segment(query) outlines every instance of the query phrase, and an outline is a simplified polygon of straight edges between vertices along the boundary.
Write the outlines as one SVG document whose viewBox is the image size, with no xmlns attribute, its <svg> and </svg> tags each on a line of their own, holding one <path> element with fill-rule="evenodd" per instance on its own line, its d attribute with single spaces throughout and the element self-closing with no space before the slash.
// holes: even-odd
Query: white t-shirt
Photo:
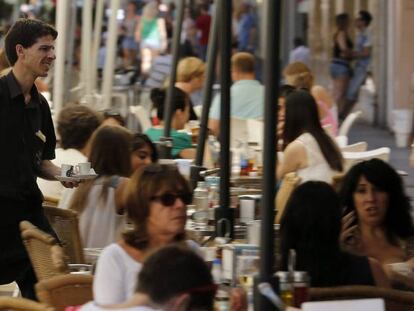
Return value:
<svg viewBox="0 0 414 311">
<path fill-rule="evenodd" d="M 75 165 L 88 161 L 87 157 L 77 150 L 71 148 L 67 149 L 57 148 L 55 151 L 56 158 L 51 162 L 60 168 L 62 164 L 66 164 Z M 61 183 L 57 181 L 51 181 L 40 178 L 38 178 L 37 181 L 39 187 L 44 196 L 52 197 L 55 198 L 60 199 L 65 189 Z"/>
<path fill-rule="evenodd" d="M 80 311 L 99 311 L 112 310 L 116 310 L 112 308 L 111 309 L 103 308 L 95 304 L 96 303 L 92 301 L 82 306 L 79 310 Z M 157 309 L 149 308 L 151 307 L 141 306 L 138 306 L 134 307 L 118 309 L 120 308 L 116 309 L 118 311 L 157 311 Z"/>
<path fill-rule="evenodd" d="M 97 304 L 101 305 L 116 304 L 123 303 L 133 295 L 135 291 L 138 274 L 142 268 L 142 264 L 133 259 L 119 244 L 115 243 L 106 247 L 102 252 L 98 260 L 94 277 L 93 288 L 94 300 Z M 193 241 L 190 240 L 186 241 L 187 245 L 197 253 L 199 253 L 199 246 Z"/>
<path fill-rule="evenodd" d="M 103 305 L 123 303 L 134 294 L 136 285 L 137 276 L 142 267 L 142 264 L 133 259 L 119 244 L 115 243 L 105 248 L 102 252 L 98 260 L 94 277 L 93 287 L 94 301 L 98 304 Z"/>
</svg>

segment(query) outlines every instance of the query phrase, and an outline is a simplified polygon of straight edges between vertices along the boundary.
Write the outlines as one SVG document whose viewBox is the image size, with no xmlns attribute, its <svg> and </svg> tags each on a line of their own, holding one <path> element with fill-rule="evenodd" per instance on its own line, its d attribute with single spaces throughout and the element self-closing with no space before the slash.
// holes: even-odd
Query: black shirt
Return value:
<svg viewBox="0 0 414 311">
<path fill-rule="evenodd" d="M 24 97 L 21 88 L 12 72 L 0 78 L 0 197 L 19 198 L 30 196 L 42 196 L 35 180 L 39 174 L 41 161 L 54 159 L 56 141 L 50 109 L 46 100 L 37 90 L 34 85 L 31 90 L 31 98 L 29 103 L 25 104 Z"/>
</svg>

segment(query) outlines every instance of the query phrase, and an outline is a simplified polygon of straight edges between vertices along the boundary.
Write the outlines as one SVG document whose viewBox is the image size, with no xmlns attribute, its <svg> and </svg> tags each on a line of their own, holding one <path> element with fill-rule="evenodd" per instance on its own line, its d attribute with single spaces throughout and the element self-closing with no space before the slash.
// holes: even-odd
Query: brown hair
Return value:
<svg viewBox="0 0 414 311">
<path fill-rule="evenodd" d="M 200 59 L 196 57 L 187 57 L 185 58 L 180 60 L 177 67 L 177 76 L 176 81 L 179 82 L 189 82 L 194 78 L 200 77 L 200 76 L 204 75 L 206 66 L 204 62 Z"/>
<path fill-rule="evenodd" d="M 231 63 L 232 69 L 233 70 L 243 73 L 254 73 L 255 69 L 255 62 L 254 57 L 252 54 L 245 52 L 240 52 L 235 54 L 234 54 L 231 59 Z"/>
<path fill-rule="evenodd" d="M 89 158 L 91 165 L 99 176 L 99 178 L 103 178 L 103 186 L 101 194 L 101 199 L 106 203 L 109 188 L 112 183 L 112 176 L 122 176 L 126 177 L 130 175 L 131 171 L 131 150 L 132 134 L 125 128 L 118 126 L 103 126 L 96 131 L 92 137 L 91 152 Z M 69 208 L 81 212 L 84 210 L 91 189 L 96 180 L 87 180 L 78 187 L 70 204 Z"/>
<path fill-rule="evenodd" d="M 157 164 L 153 163 L 139 169 L 132 175 L 125 192 L 124 205 L 127 211 L 129 219 L 134 223 L 134 229 L 124 234 L 124 238 L 127 244 L 142 250 L 148 247 L 150 238 L 147 231 L 147 220 L 150 214 L 150 208 L 152 200 L 152 196 L 157 195 L 160 191 L 183 192 L 191 192 L 187 182 L 174 166 Z M 182 241 L 185 236 L 185 232 L 177 234 L 175 241 Z"/>
<path fill-rule="evenodd" d="M 60 111 L 57 122 L 57 131 L 60 137 L 60 143 L 63 149 L 73 148 L 76 149 L 82 149 L 86 144 L 96 129 L 100 126 L 102 119 L 98 113 L 85 106 L 74 103 L 69 103 L 65 108 Z"/>
<path fill-rule="evenodd" d="M 294 62 L 285 67 L 283 71 L 283 76 L 289 80 L 288 83 L 296 88 L 304 88 L 309 90 L 313 87 L 314 83 L 314 77 L 309 67 L 305 64 L 301 62 Z"/>
</svg>

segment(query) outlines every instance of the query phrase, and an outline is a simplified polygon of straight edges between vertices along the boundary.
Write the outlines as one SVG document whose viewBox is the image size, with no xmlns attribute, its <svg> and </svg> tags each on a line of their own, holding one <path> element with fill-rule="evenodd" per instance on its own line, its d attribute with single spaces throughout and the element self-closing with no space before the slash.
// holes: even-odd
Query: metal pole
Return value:
<svg viewBox="0 0 414 311">
<path fill-rule="evenodd" d="M 277 95 L 277 91 L 279 84 L 280 69 L 279 66 L 279 51 L 281 11 L 281 0 L 267 0 L 265 9 L 266 15 L 266 41 L 264 74 L 265 80 L 265 112 L 264 125 L 263 176 L 262 187 L 263 191 L 261 217 L 261 226 L 260 263 L 259 282 L 268 282 L 276 286 L 276 282 L 273 276 L 274 272 L 274 204 L 275 188 L 276 150 L 276 136 L 275 131 L 277 124 L 276 111 Z M 268 299 L 261 295 L 258 296 L 259 310 L 275 310 L 275 308 Z"/>
<path fill-rule="evenodd" d="M 65 84 L 64 82 L 65 78 L 65 62 L 66 46 L 67 40 L 66 40 L 68 21 L 68 17 L 67 13 L 69 1 L 58 1 L 56 9 L 57 10 L 56 21 L 56 27 L 59 34 L 57 38 L 56 47 L 56 59 L 54 71 L 53 96 L 53 100 L 54 112 L 56 116 L 61 109 L 63 105 Z"/>
<path fill-rule="evenodd" d="M 179 55 L 180 45 L 180 40 L 182 25 L 184 14 L 185 0 L 180 0 L 178 3 L 176 24 L 173 31 L 172 60 L 172 65 L 170 73 L 170 82 L 168 87 L 164 110 L 164 137 L 161 137 L 159 146 L 158 146 L 161 158 L 171 158 L 171 139 L 170 135 L 171 125 L 173 110 L 173 96 L 174 88 L 176 80 L 176 74 Z"/>
<path fill-rule="evenodd" d="M 221 0 L 217 3 L 221 6 L 220 8 L 221 42 L 220 40 L 221 62 L 221 90 L 220 123 L 220 206 L 215 210 L 216 228 L 216 232 L 217 236 L 224 236 L 226 232 L 225 227 L 230 228 L 230 237 L 233 238 L 234 224 L 234 209 L 230 208 L 230 175 L 231 171 L 230 162 L 230 112 L 231 100 L 230 96 L 231 78 L 231 66 L 230 62 L 231 56 L 232 22 L 232 1 L 226 0 Z"/>
<path fill-rule="evenodd" d="M 111 14 L 110 16 L 108 33 L 107 50 L 104 69 L 103 82 L 102 95 L 103 93 L 103 105 L 105 109 L 109 108 L 111 104 L 112 96 L 113 78 L 115 63 L 116 54 L 117 38 L 117 13 L 120 6 L 120 0 L 111 0 L 110 5 Z"/>
<path fill-rule="evenodd" d="M 84 0 L 84 4 L 82 12 L 82 32 L 81 55 L 81 78 L 83 83 L 84 90 L 83 94 L 90 95 L 92 92 L 91 87 L 91 83 L 90 79 L 91 77 L 90 73 L 91 67 L 91 51 L 92 43 L 91 45 L 92 29 L 92 0 Z"/>
<path fill-rule="evenodd" d="M 191 181 L 194 189 L 200 177 L 199 172 L 205 168 L 202 167 L 205 148 L 205 143 L 208 132 L 208 120 L 212 97 L 212 88 L 215 78 L 215 68 L 217 56 L 220 10 L 219 11 L 220 5 L 215 5 L 215 11 L 213 17 L 212 24 L 209 36 L 207 56 L 207 67 L 206 80 L 204 86 L 202 112 L 200 124 L 200 130 L 197 143 L 197 147 L 195 163 L 191 168 Z"/>
<path fill-rule="evenodd" d="M 98 59 L 98 55 L 101 43 L 101 39 L 102 25 L 104 9 L 105 0 L 96 0 L 96 8 L 94 26 L 94 34 L 92 52 L 92 59 Z M 92 90 L 97 90 L 97 61 L 92 61 L 91 66 L 91 86 Z"/>
<path fill-rule="evenodd" d="M 65 103 L 73 98 L 71 92 L 73 80 L 72 74 L 73 70 L 73 65 L 75 41 L 75 33 L 77 17 L 76 11 L 77 12 L 76 2 L 70 0 L 69 10 L 68 8 L 70 17 L 69 26 L 67 26 L 67 47 L 66 64 L 66 68 L 65 72 L 66 76 L 65 83 L 64 99 L 63 103 Z"/>
</svg>

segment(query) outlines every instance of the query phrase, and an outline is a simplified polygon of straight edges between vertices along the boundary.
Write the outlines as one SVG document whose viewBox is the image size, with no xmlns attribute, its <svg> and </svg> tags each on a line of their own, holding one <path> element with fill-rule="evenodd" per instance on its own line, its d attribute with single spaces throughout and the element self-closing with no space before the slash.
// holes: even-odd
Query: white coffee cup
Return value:
<svg viewBox="0 0 414 311">
<path fill-rule="evenodd" d="M 67 164 L 62 164 L 61 167 L 61 176 L 64 177 L 71 177 L 74 173 L 74 169 L 73 165 Z"/>
<path fill-rule="evenodd" d="M 80 175 L 89 175 L 90 173 L 91 167 L 91 163 L 89 162 L 85 162 L 83 163 L 79 163 L 79 164 L 75 166 L 76 173 Z"/>
</svg>

